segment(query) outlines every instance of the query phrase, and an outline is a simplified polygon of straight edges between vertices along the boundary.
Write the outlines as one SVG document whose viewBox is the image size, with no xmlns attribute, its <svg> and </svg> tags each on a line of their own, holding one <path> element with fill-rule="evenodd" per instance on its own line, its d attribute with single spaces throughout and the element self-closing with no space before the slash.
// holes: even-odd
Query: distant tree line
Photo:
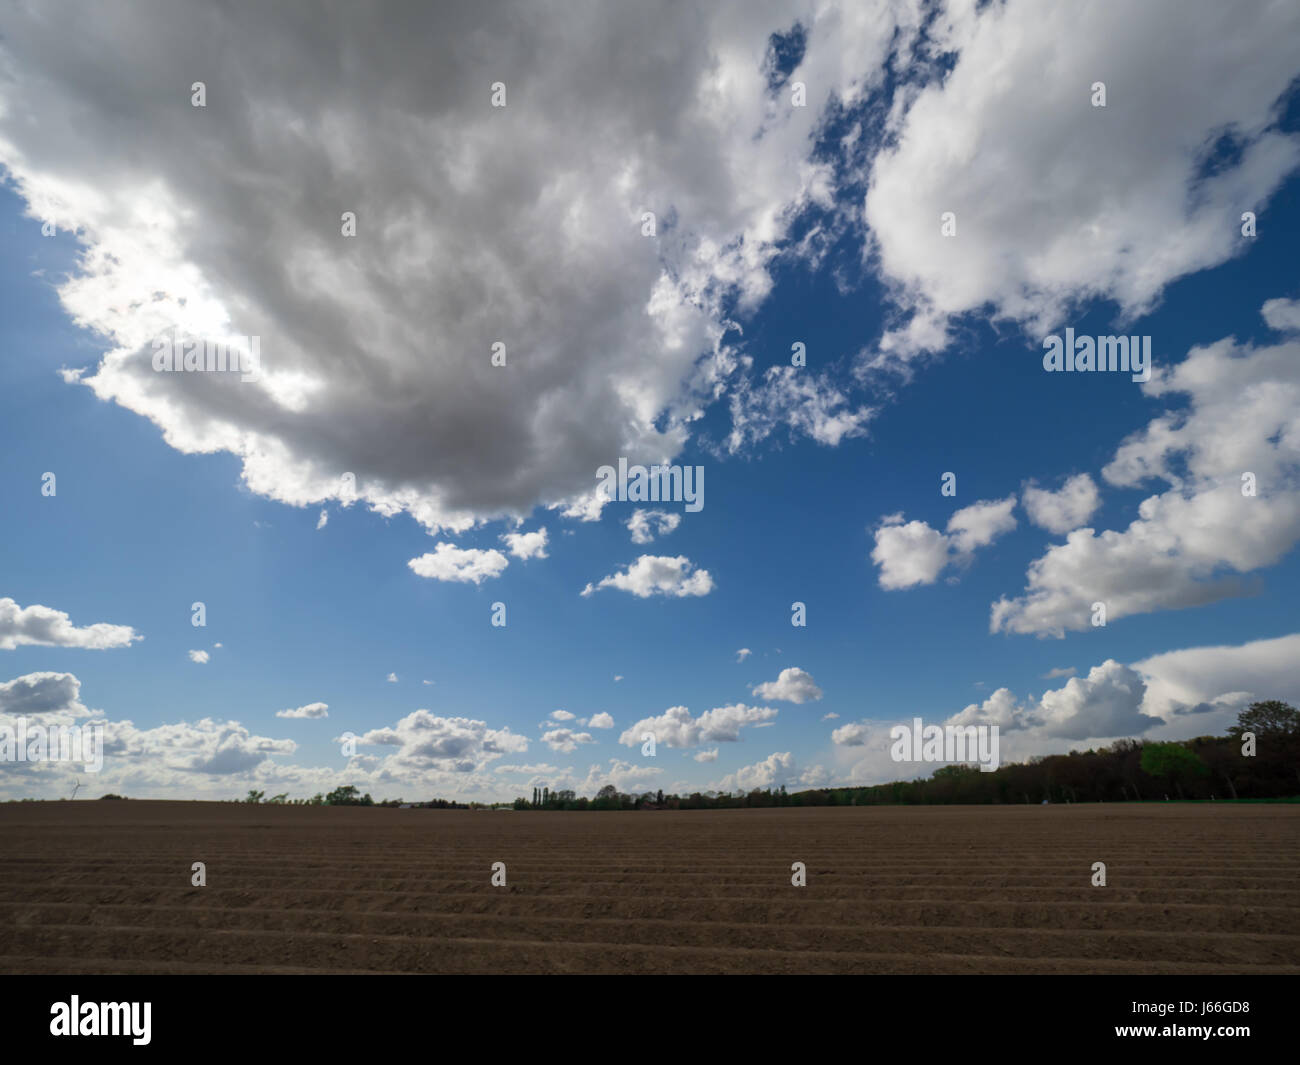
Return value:
<svg viewBox="0 0 1300 1065">
<path fill-rule="evenodd" d="M 923 804 L 1006 804 L 1187 799 L 1270 799 L 1300 796 L 1300 711 L 1281 701 L 1256 702 L 1241 713 L 1226 737 L 1204 736 L 1181 742 L 1146 742 L 1127 738 L 1100 749 L 1034 758 L 986 772 L 970 765 L 946 765 L 928 778 L 870 786 L 824 788 L 788 793 L 784 787 L 736 793 L 695 792 L 685 796 L 648 792 L 638 796 L 621 793 L 611 784 L 603 787 L 594 799 L 576 798 L 572 791 L 535 790 L 532 801 L 518 797 L 513 805 L 516 810 L 629 809 L 706 809 L 760 807 Z"/>
<path fill-rule="evenodd" d="M 401 798 L 376 802 L 368 793 L 362 795 L 354 785 L 339 786 L 327 794 L 319 793 L 310 798 L 289 799 L 286 792 L 265 799 L 265 791 L 250 790 L 242 802 L 252 804 L 294 805 L 323 806 L 347 806 L 409 807 L 445 809 L 468 809 L 482 804 L 472 803 L 466 804 L 443 799 L 438 799 L 422 802 L 408 802 Z M 107 798 L 117 796 L 103 796 Z"/>
</svg>

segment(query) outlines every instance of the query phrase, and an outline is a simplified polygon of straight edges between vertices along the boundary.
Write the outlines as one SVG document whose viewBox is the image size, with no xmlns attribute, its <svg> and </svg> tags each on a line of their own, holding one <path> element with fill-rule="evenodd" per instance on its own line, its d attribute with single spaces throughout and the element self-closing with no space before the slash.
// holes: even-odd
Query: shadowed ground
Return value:
<svg viewBox="0 0 1300 1065">
<path fill-rule="evenodd" d="M 572 812 L 450 811 L 130 801 L 0 804 L 0 971 L 11 973 L 272 972 L 1169 973 L 1300 972 L 1300 806 L 1111 804 L 1035 807 L 879 807 L 713 811 Z M 807 887 L 791 886 L 791 863 L 807 864 Z M 207 887 L 190 886 L 194 861 L 206 862 Z M 1106 862 L 1107 887 L 1091 887 L 1092 864 Z M 506 863 L 507 887 L 491 887 L 492 863 Z"/>
</svg>

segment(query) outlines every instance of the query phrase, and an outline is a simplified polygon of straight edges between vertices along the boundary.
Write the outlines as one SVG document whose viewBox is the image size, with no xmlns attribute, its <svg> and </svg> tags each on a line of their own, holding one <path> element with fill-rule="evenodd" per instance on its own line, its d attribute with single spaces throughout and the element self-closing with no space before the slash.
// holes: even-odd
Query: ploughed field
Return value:
<svg viewBox="0 0 1300 1065">
<path fill-rule="evenodd" d="M 445 811 L 129 801 L 0 804 L 0 971 L 8 973 L 368 972 L 383 973 L 1300 973 L 1300 806 L 1099 804 L 1038 807 L 874 807 L 714 811 L 568 812 Z M 806 863 L 807 887 L 791 886 L 793 862 Z M 1105 862 L 1107 887 L 1091 886 L 1093 862 Z M 191 886 L 195 861 L 206 863 L 207 887 Z M 505 862 L 506 887 L 491 886 L 495 862 Z"/>
</svg>

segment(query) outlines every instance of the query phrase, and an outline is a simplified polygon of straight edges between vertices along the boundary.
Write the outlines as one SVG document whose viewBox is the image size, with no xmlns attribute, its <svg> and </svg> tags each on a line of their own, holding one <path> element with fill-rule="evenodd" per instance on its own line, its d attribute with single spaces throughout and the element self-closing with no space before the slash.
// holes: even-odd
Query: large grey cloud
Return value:
<svg viewBox="0 0 1300 1065">
<path fill-rule="evenodd" d="M 769 269 L 800 206 L 831 203 L 830 167 L 812 161 L 813 135 L 832 96 L 851 101 L 881 79 L 887 50 L 916 32 L 913 5 L 863 4 L 844 11 L 810 4 L 590 5 L 520 3 L 226 7 L 192 3 L 21 4 L 6 16 L 0 51 L 0 158 L 37 218 L 76 228 L 85 249 L 79 274 L 60 289 L 67 311 L 108 338 L 104 360 L 68 377 L 158 423 L 170 445 L 189 452 L 232 451 L 252 490 L 297 505 L 355 498 L 341 475 L 354 473 L 358 500 L 450 529 L 589 491 L 598 467 L 622 455 L 651 462 L 681 449 L 691 418 L 749 364 L 720 349 L 724 298 L 752 309 L 772 287 Z M 152 371 L 151 341 L 168 331 L 261 337 L 261 378 Z M 768 86 L 768 37 L 800 20 L 808 27 L 806 107 L 792 107 L 789 88 Z M 191 83 L 206 83 L 206 108 L 191 107 Z M 357 236 L 341 235 L 342 212 L 356 212 Z M 493 83 L 505 83 L 507 107 L 491 107 Z M 644 211 L 658 215 L 656 236 L 641 235 Z M 491 345 L 505 344 L 507 366 L 491 366 Z"/>
</svg>

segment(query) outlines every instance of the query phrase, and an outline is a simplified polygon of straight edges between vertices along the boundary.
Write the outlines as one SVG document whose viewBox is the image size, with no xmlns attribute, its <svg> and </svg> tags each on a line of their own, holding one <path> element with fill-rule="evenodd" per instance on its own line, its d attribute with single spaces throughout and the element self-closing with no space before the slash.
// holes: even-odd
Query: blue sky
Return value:
<svg viewBox="0 0 1300 1065">
<path fill-rule="evenodd" d="M 317 103 L 265 66 L 237 86 L 187 48 L 155 76 L 109 61 L 136 16 L 97 13 L 86 34 L 103 45 L 77 74 L 60 65 L 50 20 L 25 12 L 6 27 L 0 88 L 0 322 L 5 565 L 0 593 L 0 715 L 107 724 L 110 751 L 93 790 L 162 797 L 233 797 L 253 788 L 302 796 L 352 782 L 380 797 L 510 799 L 537 786 L 677 791 L 878 782 L 931 771 L 888 758 L 888 726 L 914 717 L 1001 725 L 1004 761 L 1137 735 L 1177 738 L 1220 731 L 1249 699 L 1299 696 L 1296 341 L 1300 155 L 1292 57 L 1259 46 L 1279 34 L 1261 11 L 1232 30 L 1265 70 L 1201 99 L 1218 61 L 1200 50 L 1146 56 L 1114 54 L 1105 39 L 1149 24 L 1117 7 L 1080 29 L 1081 55 L 1031 92 L 1054 19 L 1013 4 L 897 21 L 900 36 L 818 20 L 797 6 L 712 16 L 679 68 L 637 65 L 602 98 L 525 59 L 528 32 L 497 46 L 512 102 L 493 115 L 476 70 L 446 107 L 386 95 L 364 50 L 348 74 L 316 62 Z M 1045 374 L 1041 338 L 1069 326 L 1078 334 L 1148 334 L 1166 383 L 1195 347 L 1235 338 L 1237 359 L 1280 349 L 1258 373 L 1216 363 L 1161 390 L 1117 373 Z M 221 308 L 234 333 L 257 333 L 275 388 L 149 376 L 149 337 L 193 326 L 200 297 Z M 649 543 L 632 542 L 633 502 L 585 508 L 599 465 L 620 458 L 704 467 L 704 508 L 649 503 L 681 522 Z M 493 119 L 537 124 L 543 90 L 575 93 L 609 141 L 568 128 L 522 142 Z M 580 592 L 638 563 L 685 557 L 708 594 L 638 594 L 638 582 Z M 1101 136 L 1120 172 L 1080 183 L 1043 162 L 1060 126 L 1082 167 Z M 442 545 L 491 555 L 497 576 L 422 576 L 408 564 Z M 0 764 L 6 796 L 63 794 L 71 767 Z M 424 186 L 397 129 L 424 120 L 453 195 Z M 809 41 L 782 83 L 765 84 L 763 47 L 799 22 Z M 934 545 L 955 513 L 974 507 L 973 534 L 936 572 Z M 977 73 L 985 51 L 1007 51 L 1014 106 Z M 1047 524 L 1067 480 L 1085 475 L 1096 501 Z M 205 172 L 148 155 L 168 137 L 212 164 Z M 545 528 L 545 557 L 514 556 L 502 536 Z M 519 187 L 485 169 L 506 144 L 518 144 Z M 1185 14 L 1184 43 L 1224 31 L 1209 11 Z M 1096 594 L 1111 608 L 1106 626 L 1067 624 Z M 1128 476 L 1116 453 L 1133 438 L 1150 478 Z M 629 26 L 611 26 L 572 47 L 594 56 Z M 332 236 L 347 205 L 361 203 L 359 237 Z M 1259 469 L 1259 497 L 1240 497 L 1234 471 Z M 1046 559 L 1050 576 L 1035 607 L 1026 574 Z M 363 499 L 340 499 L 335 482 L 355 467 Z M 212 104 L 193 108 L 187 87 L 205 71 Z M 507 367 L 489 367 L 488 340 L 509 336 Z M 1169 449 L 1141 436 L 1152 425 L 1185 432 Z M 942 238 L 937 207 L 952 200 L 959 231 Z M 166 29 L 200 35 L 201 16 L 180 12 Z M 810 85 L 808 108 L 789 106 L 792 80 Z M 660 732 L 653 759 L 625 735 Z M 652 239 L 638 232 L 645 207 L 664 220 Z M 1089 85 L 1108 78 L 1106 108 L 1089 106 Z M 1009 600 L 1012 622 L 992 632 L 992 606 Z M 686 706 L 692 728 L 670 728 L 661 715 Z M 1258 212 L 1258 235 L 1242 237 L 1240 211 Z M 697 139 L 714 176 L 690 172 Z M 340 751 L 345 730 L 364 738 L 354 758 Z M 276 717 L 321 702 L 328 717 Z M 792 343 L 807 345 L 807 367 L 790 366 Z M 419 81 L 398 56 L 393 84 Z M 956 473 L 956 497 L 940 495 L 943 472 Z M 698 118 L 720 91 L 728 108 Z M 474 32 L 470 11 L 447 34 Z"/>
</svg>

